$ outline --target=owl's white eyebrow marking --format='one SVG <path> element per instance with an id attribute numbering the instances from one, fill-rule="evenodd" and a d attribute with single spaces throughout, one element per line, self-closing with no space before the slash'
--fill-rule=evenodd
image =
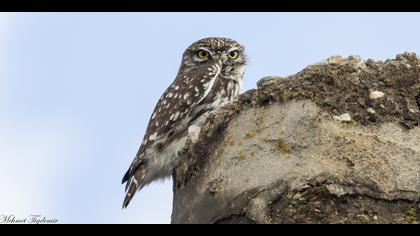
<path id="1" fill-rule="evenodd" d="M 233 51 L 238 51 L 241 49 L 237 47 L 233 47 L 231 48 L 230 49 L 226 51 L 226 55 L 227 54 Z"/>
<path id="2" fill-rule="evenodd" d="M 203 50 L 207 52 L 211 55 L 213 55 L 213 54 L 208 48 L 202 47 L 198 47 L 198 50 Z"/>

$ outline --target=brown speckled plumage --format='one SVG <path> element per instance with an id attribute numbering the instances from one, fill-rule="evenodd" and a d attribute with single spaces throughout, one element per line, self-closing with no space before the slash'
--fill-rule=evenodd
<path id="1" fill-rule="evenodd" d="M 143 187 L 154 180 L 170 176 L 173 169 L 177 162 L 177 153 L 184 145 L 188 135 L 189 128 L 194 125 L 199 125 L 209 112 L 215 108 L 233 100 L 239 95 L 240 83 L 242 79 L 246 62 L 244 47 L 235 41 L 227 38 L 205 38 L 194 43 L 186 49 L 183 55 L 181 66 L 175 80 L 162 95 L 152 114 L 141 146 L 135 158 L 123 179 L 123 183 L 127 182 L 126 187 L 127 194 L 122 207 L 127 207 L 134 194 Z M 208 57 L 203 59 L 198 56 L 199 50 L 207 53 Z M 237 58 L 228 57 L 232 54 L 237 53 Z"/>

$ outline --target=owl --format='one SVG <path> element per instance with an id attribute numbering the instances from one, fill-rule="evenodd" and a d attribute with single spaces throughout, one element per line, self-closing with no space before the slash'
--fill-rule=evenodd
<path id="1" fill-rule="evenodd" d="M 166 90 L 160 98 L 151 116 L 144 138 L 135 158 L 122 180 L 122 184 L 126 183 L 126 196 L 123 203 L 123 208 L 126 208 L 137 191 L 153 181 L 169 177 L 177 164 L 179 151 L 183 148 L 191 133 L 198 132 L 200 125 L 209 113 L 216 108 L 234 100 L 238 97 L 244 73 L 247 60 L 243 46 L 232 39 L 211 37 L 199 40 L 188 47 L 183 54 L 181 65 L 175 80 Z"/>

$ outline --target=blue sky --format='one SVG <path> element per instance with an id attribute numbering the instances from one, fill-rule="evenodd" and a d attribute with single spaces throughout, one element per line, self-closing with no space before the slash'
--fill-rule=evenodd
<path id="1" fill-rule="evenodd" d="M 0 190 L 0 214 L 13 214 L 20 217 L 37 214 L 58 218 L 60 223 L 169 223 L 172 204 L 171 180 L 150 185 L 138 193 L 128 209 L 120 210 L 124 193 L 121 178 L 131 162 L 140 144 L 151 112 L 160 95 L 173 80 L 178 70 L 182 52 L 191 43 L 203 37 L 220 36 L 233 38 L 245 45 L 250 59 L 243 90 L 253 88 L 260 78 L 270 75 L 286 76 L 296 73 L 308 65 L 323 60 L 332 55 L 360 55 L 366 59 L 384 60 L 404 51 L 420 53 L 420 32 L 418 28 L 420 14 L 415 13 L 175 13 L 0 13 Z"/>

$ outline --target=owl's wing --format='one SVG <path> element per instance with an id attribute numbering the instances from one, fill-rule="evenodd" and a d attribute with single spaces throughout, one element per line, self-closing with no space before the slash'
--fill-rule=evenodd
<path id="1" fill-rule="evenodd" d="M 122 179 L 122 184 L 126 183 L 126 197 L 123 204 L 123 208 L 127 207 L 134 194 L 145 185 L 149 183 L 145 182 L 147 178 L 148 159 L 147 152 L 152 145 L 158 143 L 165 145 L 165 141 L 169 134 L 178 128 L 177 126 L 183 118 L 189 115 L 189 112 L 206 98 L 212 89 L 219 74 L 221 69 L 218 64 L 214 63 L 199 68 L 190 70 L 185 72 L 181 71 L 171 86 L 164 92 L 155 108 L 150 120 L 141 146 L 137 154 L 130 167 Z M 156 168 L 152 166 L 149 168 Z"/>

